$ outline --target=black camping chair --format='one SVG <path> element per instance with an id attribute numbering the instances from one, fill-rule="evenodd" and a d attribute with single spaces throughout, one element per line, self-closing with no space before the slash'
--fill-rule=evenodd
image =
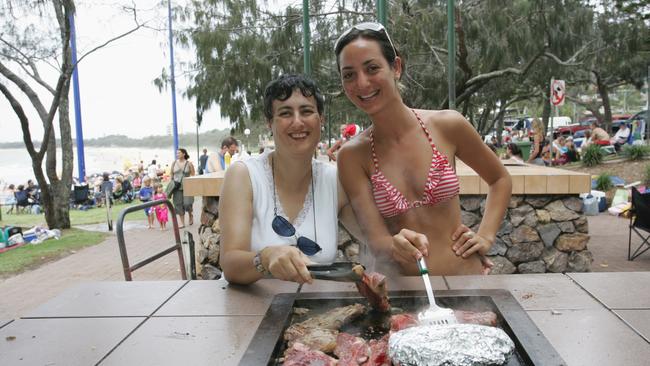
<path id="1" fill-rule="evenodd" d="M 628 250 L 628 261 L 632 261 L 637 257 L 650 249 L 650 194 L 642 194 L 634 187 L 632 187 L 632 205 L 630 215 Z M 633 230 L 643 241 L 632 253 L 632 245 L 631 241 L 632 235 Z"/>
<path id="2" fill-rule="evenodd" d="M 73 195 L 72 197 L 74 205 L 87 205 L 91 202 L 90 197 L 90 190 L 88 185 L 75 185 L 73 189 Z"/>

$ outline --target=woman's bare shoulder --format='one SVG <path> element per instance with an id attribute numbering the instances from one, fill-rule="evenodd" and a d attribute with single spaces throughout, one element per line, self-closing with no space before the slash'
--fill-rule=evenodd
<path id="1" fill-rule="evenodd" d="M 338 153 L 344 156 L 353 156 L 357 157 L 364 156 L 368 156 L 370 153 L 370 128 L 365 130 L 358 135 L 345 142 Z"/>
<path id="2" fill-rule="evenodd" d="M 451 132 L 465 123 L 458 123 L 460 122 L 467 122 L 464 116 L 455 110 L 414 110 L 421 118 L 427 127 Z"/>

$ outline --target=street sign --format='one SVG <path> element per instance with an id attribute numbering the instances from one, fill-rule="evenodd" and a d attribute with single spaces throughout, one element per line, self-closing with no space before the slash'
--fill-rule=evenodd
<path id="1" fill-rule="evenodd" d="M 551 80 L 551 104 L 555 106 L 563 106 L 565 99 L 565 84 L 564 80 Z"/>

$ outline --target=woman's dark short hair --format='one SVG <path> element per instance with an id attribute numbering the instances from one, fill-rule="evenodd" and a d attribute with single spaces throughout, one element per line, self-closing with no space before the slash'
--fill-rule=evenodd
<path id="1" fill-rule="evenodd" d="M 511 151 L 513 156 L 523 157 L 522 156 L 522 152 L 520 148 L 517 144 L 513 143 L 509 143 L 507 146 L 507 148 Z"/>
<path id="2" fill-rule="evenodd" d="M 273 100 L 285 101 L 293 94 L 294 90 L 300 90 L 303 96 L 308 97 L 314 97 L 316 101 L 318 113 L 322 115 L 324 111 L 324 101 L 323 96 L 315 82 L 307 76 L 298 74 L 286 74 L 278 77 L 267 84 L 264 93 L 264 114 L 267 120 L 271 120 L 273 116 Z"/>
<path id="3" fill-rule="evenodd" d="M 337 66 L 337 70 L 340 72 L 339 56 L 343 48 L 353 41 L 359 38 L 375 41 L 379 44 L 382 54 L 392 68 L 394 67 L 395 59 L 398 55 L 402 60 L 402 73 L 400 76 L 404 74 L 406 70 L 406 64 L 404 58 L 397 48 L 393 48 L 393 46 L 389 40 L 386 29 L 380 31 L 376 31 L 368 29 L 361 30 L 353 29 L 339 40 L 335 46 L 335 51 Z"/>
<path id="4" fill-rule="evenodd" d="M 182 148 L 179 148 L 178 151 L 181 151 L 183 153 L 184 157 L 184 159 L 188 160 L 190 156 L 189 155 L 186 149 Z"/>
<path id="5" fill-rule="evenodd" d="M 105 181 L 109 181 L 110 179 L 109 173 L 108 172 L 104 172 L 102 176 L 104 182 Z"/>

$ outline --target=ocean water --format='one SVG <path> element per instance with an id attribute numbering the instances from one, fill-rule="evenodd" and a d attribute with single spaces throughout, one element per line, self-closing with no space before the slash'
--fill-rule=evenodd
<path id="1" fill-rule="evenodd" d="M 173 162 L 175 155 L 173 148 L 161 149 L 137 148 L 105 147 L 86 147 L 84 153 L 86 175 L 98 173 L 117 171 L 122 172 L 130 166 L 137 165 L 142 159 L 145 169 L 154 158 L 162 167 Z M 28 179 L 34 179 L 31 159 L 26 149 L 0 149 L 0 190 L 9 184 L 25 184 Z M 75 148 L 74 153 L 74 176 L 78 177 L 78 164 Z M 61 172 L 60 150 L 57 155 L 58 162 L 57 171 Z M 189 151 L 192 161 L 196 162 L 196 152 Z"/>

